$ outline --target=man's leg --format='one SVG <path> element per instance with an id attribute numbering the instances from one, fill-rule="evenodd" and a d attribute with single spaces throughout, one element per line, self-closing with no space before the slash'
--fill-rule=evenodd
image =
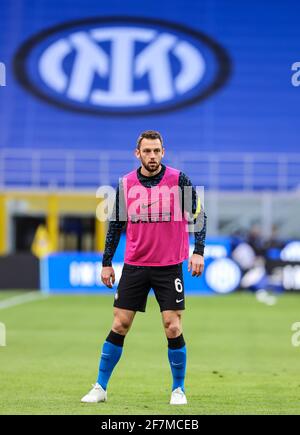
<path id="1" fill-rule="evenodd" d="M 122 353 L 124 340 L 132 324 L 135 315 L 134 311 L 127 310 L 114 307 L 114 318 L 112 326 L 112 329 L 108 335 L 102 349 L 101 357 L 99 366 L 99 370 L 97 382 L 105 391 L 107 389 L 107 385 L 113 370 L 120 358 Z"/>
<path id="2" fill-rule="evenodd" d="M 184 339 L 182 333 L 182 324 L 181 311 L 173 311 L 170 310 L 162 312 L 162 317 L 166 336 L 168 340 L 168 356 L 172 374 L 173 378 L 173 382 L 172 389 L 173 392 L 179 388 L 184 394 L 184 386 L 186 367 L 186 348 Z M 183 394 L 184 397 L 180 398 L 178 404 L 186 404 L 186 399 Z"/>
<path id="3" fill-rule="evenodd" d="M 107 395 L 106 391 L 108 382 L 110 378 L 114 368 L 120 359 L 123 348 L 124 339 L 132 324 L 135 315 L 134 311 L 127 310 L 114 307 L 114 318 L 112 326 L 112 329 L 108 335 L 103 345 L 101 355 L 99 366 L 99 371 L 97 381 L 93 388 L 87 395 L 83 397 L 81 401 L 86 403 L 107 401 Z"/>

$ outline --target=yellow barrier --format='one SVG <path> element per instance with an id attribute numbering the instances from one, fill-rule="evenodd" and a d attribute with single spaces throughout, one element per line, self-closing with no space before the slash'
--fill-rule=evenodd
<path id="1" fill-rule="evenodd" d="M 58 200 L 57 195 L 50 194 L 48 201 L 48 207 L 47 226 L 50 242 L 51 247 L 53 252 L 56 252 L 58 249 L 59 227 L 58 203 Z"/>
<path id="2" fill-rule="evenodd" d="M 4 255 L 6 253 L 7 249 L 7 218 L 6 201 L 6 197 L 4 194 L 0 194 L 0 255 Z"/>
<path id="3" fill-rule="evenodd" d="M 8 226 L 7 203 L 12 200 L 15 201 L 23 201 L 26 205 L 26 215 L 34 214 L 45 215 L 47 228 L 49 235 L 50 241 L 53 251 L 57 251 L 59 247 L 59 217 L 64 214 L 78 216 L 94 215 L 95 219 L 95 236 L 94 243 L 96 252 L 104 251 L 106 231 L 106 223 L 97 220 L 96 215 L 96 208 L 99 202 L 99 198 L 96 198 L 95 192 L 88 191 L 84 192 L 60 191 L 54 192 L 36 191 L 12 191 L 0 192 L 0 254 L 7 254 L 7 230 Z"/>

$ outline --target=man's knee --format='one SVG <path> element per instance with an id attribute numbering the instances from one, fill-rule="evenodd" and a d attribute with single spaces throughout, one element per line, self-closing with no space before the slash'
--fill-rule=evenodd
<path id="1" fill-rule="evenodd" d="M 115 313 L 114 318 L 112 329 L 113 331 L 118 333 L 122 335 L 126 335 L 130 328 L 133 320 L 132 316 L 119 312 Z"/>
<path id="2" fill-rule="evenodd" d="M 181 320 L 180 316 L 174 316 L 164 319 L 164 327 L 168 338 L 175 338 L 182 334 Z"/>
<path id="3" fill-rule="evenodd" d="M 126 335 L 129 330 L 130 326 L 131 325 L 127 322 L 119 319 L 115 319 L 113 323 L 112 330 L 117 333 L 122 335 Z"/>

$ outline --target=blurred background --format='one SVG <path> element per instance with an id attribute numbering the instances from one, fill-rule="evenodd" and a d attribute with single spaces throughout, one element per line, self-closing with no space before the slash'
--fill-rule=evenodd
<path id="1" fill-rule="evenodd" d="M 299 220 L 300 210 L 299 91 L 292 67 L 300 58 L 299 4 L 296 0 L 265 2 L 256 0 L 249 3 L 220 0 L 165 0 L 159 3 L 148 1 L 72 1 L 2 0 L 1 5 L 0 60 L 6 66 L 6 86 L 0 86 L 0 289 L 41 289 L 45 292 L 96 292 L 105 290 L 100 281 L 101 258 L 107 225 L 96 220 L 95 212 L 101 198 L 96 198 L 96 189 L 102 185 L 116 186 L 119 177 L 139 165 L 133 153 L 138 133 L 147 129 L 159 130 L 164 138 L 166 153 L 165 163 L 184 171 L 196 186 L 205 186 L 204 205 L 208 219 L 205 275 L 196 282 L 186 275 L 186 290 L 192 293 L 227 293 L 241 288 L 276 292 L 300 290 L 300 239 Z M 119 278 L 124 252 L 123 236 L 113 263 Z"/>

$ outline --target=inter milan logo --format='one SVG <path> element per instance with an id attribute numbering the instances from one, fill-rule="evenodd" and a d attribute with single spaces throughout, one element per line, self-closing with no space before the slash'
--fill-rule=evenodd
<path id="1" fill-rule="evenodd" d="M 14 66 L 17 79 L 27 90 L 47 102 L 69 110 L 101 115 L 140 115 L 163 112 L 198 102 L 208 97 L 226 82 L 230 73 L 230 62 L 224 48 L 205 34 L 177 24 L 147 18 L 127 17 L 92 18 L 64 23 L 33 36 L 20 47 L 15 57 Z"/>

